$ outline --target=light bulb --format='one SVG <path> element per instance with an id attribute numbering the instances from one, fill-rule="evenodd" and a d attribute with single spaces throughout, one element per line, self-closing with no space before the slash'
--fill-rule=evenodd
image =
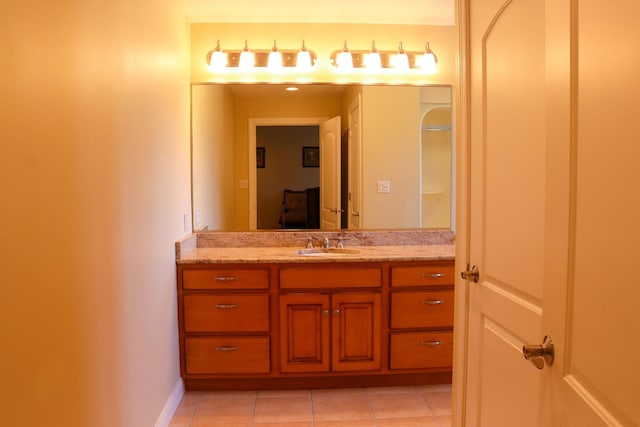
<path id="1" fill-rule="evenodd" d="M 282 55 L 279 51 L 276 45 L 276 41 L 274 39 L 274 45 L 270 53 L 269 53 L 267 66 L 269 70 L 273 71 L 282 69 L 283 64 Z"/>
<path id="2" fill-rule="evenodd" d="M 353 59 L 351 54 L 347 46 L 347 42 L 345 40 L 344 44 L 343 51 L 338 54 L 336 60 L 336 64 L 340 70 L 349 70 L 353 69 Z"/>
<path id="3" fill-rule="evenodd" d="M 227 64 L 227 59 L 226 55 L 221 51 L 219 39 L 216 46 L 212 52 L 210 57 L 209 64 L 209 71 L 217 71 L 221 70 L 225 68 Z"/>
<path id="4" fill-rule="evenodd" d="M 299 52 L 297 53 L 296 66 L 297 69 L 303 71 L 309 71 L 312 67 L 312 63 L 311 56 L 305 45 L 305 41 L 303 40 L 302 46 Z"/>
<path id="5" fill-rule="evenodd" d="M 253 53 L 249 50 L 248 45 L 245 39 L 245 45 L 240 55 L 238 68 L 244 70 L 252 69 L 254 66 L 254 58 Z"/>
<path id="6" fill-rule="evenodd" d="M 399 45 L 399 50 L 395 57 L 394 58 L 394 68 L 398 70 L 405 71 L 409 69 L 409 59 L 403 48 L 402 43 L 401 41 Z"/>
<path id="7" fill-rule="evenodd" d="M 437 57 L 430 48 L 427 41 L 425 52 L 422 57 L 421 68 L 428 74 L 432 74 L 437 73 L 438 69 L 437 68 Z"/>
<path id="8" fill-rule="evenodd" d="M 373 41 L 371 51 L 370 53 L 366 55 L 365 62 L 366 68 L 370 70 L 379 70 L 382 68 L 381 59 L 380 55 L 375 45 L 375 41 Z"/>

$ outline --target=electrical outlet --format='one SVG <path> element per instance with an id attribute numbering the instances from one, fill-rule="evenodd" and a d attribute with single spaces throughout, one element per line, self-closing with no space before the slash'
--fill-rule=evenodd
<path id="1" fill-rule="evenodd" d="M 195 208 L 194 213 L 194 225 L 195 227 L 199 227 L 201 224 L 201 212 L 199 208 Z"/>
<path id="2" fill-rule="evenodd" d="M 187 233 L 191 232 L 190 217 L 190 216 L 186 211 L 183 215 L 183 220 L 184 232 Z"/>
<path id="3" fill-rule="evenodd" d="M 239 188 L 243 189 L 247 189 L 249 185 L 248 184 L 248 180 L 246 179 L 242 179 L 240 180 L 239 181 Z"/>
<path id="4" fill-rule="evenodd" d="M 390 181 L 382 180 L 380 181 L 378 181 L 377 186 L 378 184 L 378 188 L 377 192 L 380 193 L 390 193 L 391 191 L 391 185 Z"/>

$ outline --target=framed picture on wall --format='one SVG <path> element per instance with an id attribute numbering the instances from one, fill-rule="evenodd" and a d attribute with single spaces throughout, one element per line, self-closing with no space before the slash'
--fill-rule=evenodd
<path id="1" fill-rule="evenodd" d="M 265 147 L 256 147 L 256 164 L 257 168 L 265 168 Z"/>
<path id="2" fill-rule="evenodd" d="M 319 147 L 306 146 L 302 148 L 303 167 L 319 167 Z"/>

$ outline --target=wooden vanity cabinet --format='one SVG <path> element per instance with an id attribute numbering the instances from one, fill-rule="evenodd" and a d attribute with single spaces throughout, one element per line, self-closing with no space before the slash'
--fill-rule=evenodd
<path id="1" fill-rule="evenodd" d="M 443 264 L 434 263 L 421 265 L 400 265 L 391 267 L 390 320 L 390 370 L 406 369 L 447 368 L 452 367 L 453 351 L 454 270 L 453 264 Z"/>
<path id="2" fill-rule="evenodd" d="M 270 336 L 269 269 L 265 268 L 198 267 L 179 268 L 178 306 L 181 355 L 181 372 L 184 378 L 193 375 L 244 374 L 268 374 L 270 370 Z"/>
<path id="3" fill-rule="evenodd" d="M 366 293 L 296 294 L 288 294 L 280 296 L 280 341 L 281 353 L 280 368 L 282 372 L 329 372 L 378 370 L 380 366 L 381 319 L 380 308 L 380 293 Z"/>
<path id="4" fill-rule="evenodd" d="M 402 385 L 440 383 L 451 381 L 453 306 L 453 261 L 363 262 L 310 262 L 301 263 L 178 264 L 178 303 L 181 373 L 187 389 L 254 389 Z"/>

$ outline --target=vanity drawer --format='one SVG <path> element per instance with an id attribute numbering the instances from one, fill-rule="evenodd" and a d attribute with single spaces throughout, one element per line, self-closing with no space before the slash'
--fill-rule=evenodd
<path id="1" fill-rule="evenodd" d="M 269 330 L 269 295 L 234 295 L 184 295 L 184 326 L 185 332 L 260 332 Z"/>
<path id="2" fill-rule="evenodd" d="M 417 286 L 440 285 L 454 285 L 454 266 L 432 265 L 424 265 L 426 266 L 404 267 L 392 267 L 391 272 L 391 286 Z"/>
<path id="3" fill-rule="evenodd" d="M 287 268 L 280 270 L 280 288 L 284 289 L 291 288 L 321 288 L 344 287 L 356 288 L 363 287 L 381 287 L 381 268 L 372 267 L 326 268 L 306 268 Z"/>
<path id="4" fill-rule="evenodd" d="M 207 269 L 190 270 L 188 269 L 183 270 L 183 289 L 266 289 L 269 285 L 269 273 L 268 269 L 238 269 L 213 268 Z"/>
<path id="5" fill-rule="evenodd" d="M 397 292 L 391 294 L 391 328 L 410 328 L 433 327 L 449 327 L 453 326 L 454 290 L 448 291 Z"/>
<path id="6" fill-rule="evenodd" d="M 247 373 L 270 373 L 269 337 L 191 337 L 185 339 L 185 358 L 187 374 L 224 374 Z"/>
<path id="7" fill-rule="evenodd" d="M 444 368 L 449 368 L 452 366 L 453 354 L 453 332 L 425 332 L 423 333 L 397 333 L 391 334 L 390 353 L 390 369 Z"/>

